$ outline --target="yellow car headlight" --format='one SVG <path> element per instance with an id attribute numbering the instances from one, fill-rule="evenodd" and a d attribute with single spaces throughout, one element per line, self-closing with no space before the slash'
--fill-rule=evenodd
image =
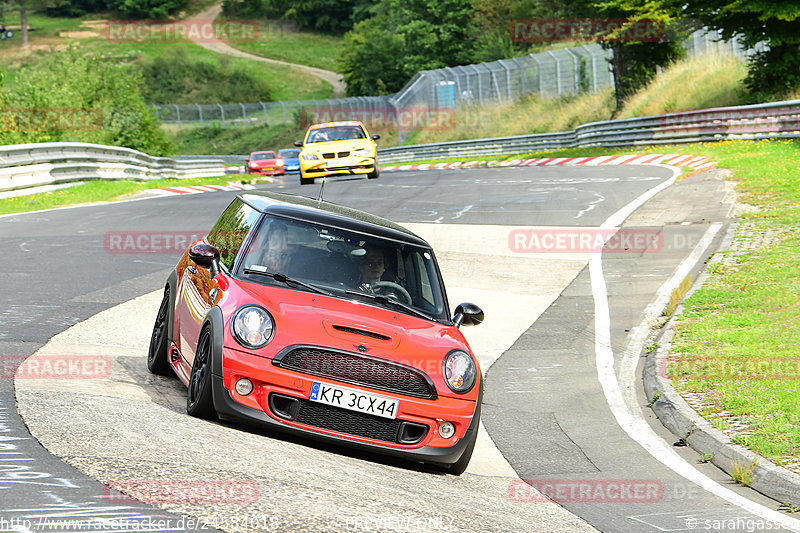
<path id="1" fill-rule="evenodd" d="M 352 152 L 353 157 L 354 156 L 363 157 L 374 157 L 374 153 L 370 149 L 366 148 L 360 148 L 362 149 L 357 149 Z"/>

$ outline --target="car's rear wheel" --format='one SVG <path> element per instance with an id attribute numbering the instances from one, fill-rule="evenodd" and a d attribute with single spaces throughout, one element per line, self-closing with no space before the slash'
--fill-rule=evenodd
<path id="1" fill-rule="evenodd" d="M 192 416 L 207 419 L 213 419 L 217 417 L 213 402 L 211 362 L 212 352 L 212 336 L 210 327 L 205 327 L 200 336 L 190 376 L 187 395 L 187 413 Z"/>
<path id="2" fill-rule="evenodd" d="M 169 343 L 168 334 L 168 321 L 170 298 L 170 292 L 169 287 L 165 288 L 163 298 L 157 314 L 149 346 L 147 364 L 149 371 L 154 374 L 159 375 L 168 376 L 172 374 L 172 370 L 168 360 Z"/>

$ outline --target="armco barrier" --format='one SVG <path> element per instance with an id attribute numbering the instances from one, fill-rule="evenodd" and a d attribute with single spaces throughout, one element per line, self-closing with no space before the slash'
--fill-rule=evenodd
<path id="1" fill-rule="evenodd" d="M 20 145 L 0 146 L 0 191 L 4 191 L 74 181 L 97 179 L 113 180 L 118 179 L 148 180 L 170 178 L 216 177 L 225 175 L 223 159 L 195 159 L 187 161 L 163 157 L 154 157 L 132 149 L 84 143 L 38 143 Z"/>
<path id="2" fill-rule="evenodd" d="M 790 138 L 800 137 L 800 100 L 764 104 L 710 109 L 591 123 L 579 126 L 573 131 L 406 146 L 379 150 L 379 159 L 382 164 L 424 160 L 523 154 L 565 148 L 599 146 L 603 147 L 708 142 L 737 139 Z"/>

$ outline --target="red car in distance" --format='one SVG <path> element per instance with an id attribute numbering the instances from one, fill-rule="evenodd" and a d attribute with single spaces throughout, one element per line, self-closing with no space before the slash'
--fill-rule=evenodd
<path id="1" fill-rule="evenodd" d="M 419 461 L 458 476 L 467 468 L 477 438 L 484 382 L 477 360 L 458 327 L 482 323 L 484 314 L 475 304 L 462 303 L 451 313 L 438 266 L 430 244 L 403 227 L 373 215 L 320 200 L 277 193 L 256 192 L 239 195 L 222 214 L 207 236 L 190 246 L 168 278 L 150 342 L 147 368 L 157 375 L 176 375 L 187 387 L 187 413 L 200 418 L 238 420 L 323 441 Z"/>
<path id="2" fill-rule="evenodd" d="M 283 159 L 279 158 L 274 151 L 262 151 L 258 152 L 252 152 L 245 163 L 248 174 L 275 175 L 282 175 L 285 173 L 284 168 L 284 163 Z"/>

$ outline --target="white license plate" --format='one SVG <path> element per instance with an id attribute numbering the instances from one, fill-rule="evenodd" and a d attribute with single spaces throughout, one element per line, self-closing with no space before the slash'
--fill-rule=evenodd
<path id="1" fill-rule="evenodd" d="M 396 418 L 399 402 L 398 400 L 362 392 L 358 390 L 317 382 L 313 382 L 309 400 L 346 409 L 391 419 Z"/>

